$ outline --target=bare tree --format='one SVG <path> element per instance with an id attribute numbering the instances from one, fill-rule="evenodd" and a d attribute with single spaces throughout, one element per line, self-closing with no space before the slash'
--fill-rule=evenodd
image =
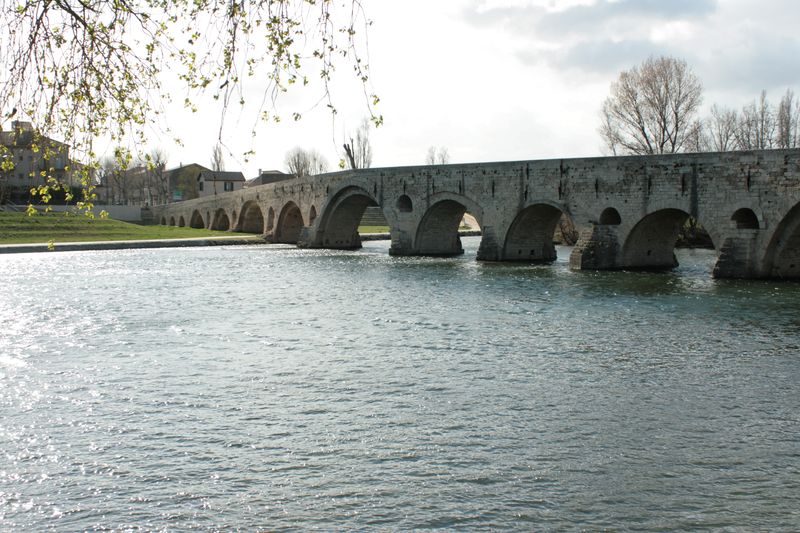
<path id="1" fill-rule="evenodd" d="M 286 167 L 289 173 L 294 174 L 299 177 L 318 175 L 327 171 L 328 166 L 327 161 L 318 151 L 313 149 L 307 150 L 299 147 L 295 147 L 286 154 L 285 161 Z"/>
<path id="2" fill-rule="evenodd" d="M 436 160 L 437 148 L 434 146 L 430 146 L 428 149 L 427 154 L 425 159 L 425 163 L 428 165 L 432 165 L 436 164 Z"/>
<path id="3" fill-rule="evenodd" d="M 141 164 L 145 169 L 145 182 L 146 190 L 145 201 L 151 205 L 158 204 L 164 204 L 168 202 L 169 189 L 168 184 L 165 179 L 164 173 L 168 156 L 166 151 L 161 148 L 155 148 L 147 154 L 140 158 Z"/>
<path id="4" fill-rule="evenodd" d="M 439 147 L 431 146 L 428 150 L 426 157 L 426 164 L 430 165 L 443 164 L 448 164 L 450 160 L 448 149 L 445 147 Z"/>
<path id="5" fill-rule="evenodd" d="M 738 118 L 736 111 L 731 109 L 727 109 L 714 104 L 710 110 L 710 116 L 705 122 L 705 129 L 708 146 L 708 150 L 713 151 L 729 151 L 734 149 L 736 145 L 736 133 Z"/>
<path id="6" fill-rule="evenodd" d="M 221 146 L 218 142 L 214 147 L 212 152 L 211 169 L 216 172 L 224 171 L 224 156 L 223 151 Z"/>
<path id="7" fill-rule="evenodd" d="M 372 163 L 372 150 L 369 138 L 370 121 L 365 117 L 356 132 L 355 140 L 351 135 L 349 143 L 344 143 L 344 149 L 346 158 L 345 163 L 349 169 L 369 168 Z"/>
<path id="8" fill-rule="evenodd" d="M 798 147 L 798 128 L 800 125 L 800 101 L 795 97 L 794 93 L 791 89 L 787 89 L 786 93 L 782 98 L 777 111 L 777 125 L 776 147 L 785 149 Z"/>
<path id="9" fill-rule="evenodd" d="M 743 150 L 766 149 L 772 148 L 773 144 L 776 126 L 775 117 L 766 96 L 766 91 L 762 91 L 759 100 L 744 106 L 737 122 L 736 135 L 737 148 Z"/>
<path id="10" fill-rule="evenodd" d="M 600 133 L 610 153 L 644 154 L 671 153 L 684 150 L 702 98 L 702 84 L 684 60 L 663 56 L 656 58 L 650 57 L 641 64 L 621 73 L 617 81 L 612 84 L 611 93 L 603 105 Z"/>
<path id="11" fill-rule="evenodd" d="M 709 142 L 708 135 L 702 121 L 696 118 L 688 128 L 684 145 L 684 151 L 697 153 L 709 151 Z"/>
<path id="12" fill-rule="evenodd" d="M 101 162 L 99 169 L 99 175 L 101 183 L 106 187 L 107 193 L 109 203 L 119 205 L 127 205 L 133 195 L 132 192 L 133 185 L 128 170 L 131 159 L 128 152 L 123 149 L 117 148 L 113 156 L 105 157 Z"/>

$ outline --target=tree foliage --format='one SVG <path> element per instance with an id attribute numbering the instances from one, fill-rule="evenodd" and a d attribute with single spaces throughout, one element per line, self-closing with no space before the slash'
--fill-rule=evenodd
<path id="1" fill-rule="evenodd" d="M 690 141 L 693 123 L 702 100 L 702 84 L 684 60 L 663 56 L 649 58 L 641 64 L 621 73 L 617 81 L 612 84 L 611 93 L 603 105 L 600 133 L 608 150 L 614 154 L 649 154 L 681 152 Z"/>
<path id="2" fill-rule="evenodd" d="M 25 116 L 43 135 L 56 136 L 72 146 L 74 154 L 85 159 L 88 169 L 99 167 L 94 148 L 95 139 L 104 138 L 115 144 L 126 144 L 131 138 L 144 143 L 149 125 L 161 126 L 164 99 L 169 97 L 164 85 L 172 75 L 185 86 L 183 105 L 195 111 L 199 94 L 210 94 L 220 103 L 221 121 L 230 104 L 245 104 L 244 87 L 248 78 L 260 78 L 266 88 L 256 99 L 263 102 L 259 115 L 266 120 L 280 120 L 273 107 L 278 96 L 294 85 L 319 83 L 323 101 L 335 113 L 329 85 L 337 65 L 348 64 L 362 84 L 371 119 L 377 124 L 383 120 L 371 111 L 379 99 L 368 89 L 369 67 L 362 57 L 364 50 L 361 36 L 369 24 L 358 0 L 171 0 L 130 0 L 110 2 L 99 0 L 31 0 L 24 2 L 0 0 L 0 23 L 4 29 L 0 37 L 0 114 L 4 119 Z M 91 180 L 87 171 L 83 183 L 89 188 Z"/>

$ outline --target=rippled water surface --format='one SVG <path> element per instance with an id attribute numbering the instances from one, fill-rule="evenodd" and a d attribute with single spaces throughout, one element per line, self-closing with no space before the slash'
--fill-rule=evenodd
<path id="1" fill-rule="evenodd" d="M 714 281 L 710 277 L 713 256 L 708 252 L 679 252 L 682 267 L 669 274 L 571 272 L 567 267 L 568 248 L 554 266 L 475 263 L 476 239 L 465 239 L 466 255 L 454 259 L 390 258 L 387 243 L 369 243 L 358 252 L 303 251 L 277 246 L 37 254 L 0 257 L 0 531 L 149 530 L 375 530 L 440 528 L 470 530 L 798 530 L 800 522 L 800 283 Z"/>

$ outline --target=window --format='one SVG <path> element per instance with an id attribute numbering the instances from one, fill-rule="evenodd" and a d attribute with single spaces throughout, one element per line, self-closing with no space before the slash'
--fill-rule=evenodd
<path id="1" fill-rule="evenodd" d="M 203 181 L 199 181 L 198 184 L 199 191 L 203 192 L 201 191 L 205 190 L 203 189 L 204 183 Z"/>
<path id="2" fill-rule="evenodd" d="M 234 189 L 233 184 L 234 186 L 233 182 L 229 182 L 227 181 L 225 182 L 224 183 L 224 191 L 233 191 Z"/>

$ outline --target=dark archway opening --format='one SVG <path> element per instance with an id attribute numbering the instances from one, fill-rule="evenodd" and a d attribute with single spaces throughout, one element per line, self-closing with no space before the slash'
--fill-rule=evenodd
<path id="1" fill-rule="evenodd" d="M 733 213 L 731 220 L 737 229 L 759 229 L 759 221 L 754 211 L 748 208 L 742 208 Z"/>
<path id="2" fill-rule="evenodd" d="M 165 217 L 162 217 L 160 223 L 162 225 L 167 225 L 167 221 Z"/>
<path id="3" fill-rule="evenodd" d="M 397 208 L 399 212 L 404 213 L 409 213 L 413 211 L 413 205 L 412 201 L 410 197 L 404 194 L 399 197 L 397 201 Z"/>
<path id="4" fill-rule="evenodd" d="M 800 278 L 800 203 L 792 208 L 778 225 L 767 250 L 767 259 L 771 267 L 768 275 L 778 278 Z"/>
<path id="5" fill-rule="evenodd" d="M 388 224 L 379 206 L 373 199 L 365 194 L 357 192 L 333 201 L 328 212 L 323 220 L 322 235 L 323 246 L 327 248 L 344 249 L 356 249 L 361 247 L 361 241 L 359 230 L 368 233 L 374 232 Z"/>
<path id="6" fill-rule="evenodd" d="M 180 216 L 178 223 L 178 226 L 181 227 L 185 227 L 185 220 L 183 216 Z"/>
<path id="7" fill-rule="evenodd" d="M 535 262 L 553 262 L 557 257 L 554 243 L 557 231 L 560 227 L 563 212 L 559 208 L 546 204 L 536 204 L 528 207 L 519 212 L 509 229 L 505 240 L 502 259 L 508 261 Z"/>
<path id="8" fill-rule="evenodd" d="M 416 237 L 416 245 L 417 253 L 421 255 L 442 256 L 462 254 L 464 250 L 459 235 L 459 228 L 467 211 L 466 206 L 455 200 L 442 200 L 431 206 L 425 214 L 417 230 Z"/>
<path id="9" fill-rule="evenodd" d="M 606 225 L 615 226 L 621 224 L 621 217 L 618 211 L 614 208 L 609 207 L 609 208 L 604 209 L 600 216 L 599 223 L 601 225 Z"/>
<path id="10" fill-rule="evenodd" d="M 173 215 L 169 220 L 169 226 L 175 226 L 175 219 Z"/>
<path id="11" fill-rule="evenodd" d="M 248 201 L 243 205 L 238 223 L 238 231 L 248 233 L 263 234 L 265 231 L 264 219 L 262 211 L 259 205 L 254 201 Z"/>
<path id="12" fill-rule="evenodd" d="M 202 229 L 206 227 L 205 226 L 203 218 L 199 211 L 195 210 L 192 215 L 190 222 L 190 227 L 198 229 Z"/>
<path id="13" fill-rule="evenodd" d="M 230 228 L 230 221 L 228 216 L 224 209 L 220 208 L 215 213 L 212 224 L 210 229 L 220 231 L 228 231 Z"/>
<path id="14" fill-rule="evenodd" d="M 630 269 L 657 270 L 669 270 L 679 265 L 674 252 L 679 237 L 689 218 L 689 214 L 681 210 L 669 208 L 657 211 L 642 218 L 630 232 L 624 244 L 620 267 Z"/>
<path id="15" fill-rule="evenodd" d="M 289 202 L 284 206 L 278 219 L 275 238 L 275 242 L 279 243 L 294 244 L 298 242 L 303 226 L 303 220 L 301 212 L 298 206 L 293 202 Z"/>
<path id="16" fill-rule="evenodd" d="M 713 249 L 714 247 L 710 234 L 707 231 L 699 222 L 696 218 L 690 216 L 685 221 L 679 233 L 678 239 L 676 243 L 676 248 L 704 248 Z"/>

